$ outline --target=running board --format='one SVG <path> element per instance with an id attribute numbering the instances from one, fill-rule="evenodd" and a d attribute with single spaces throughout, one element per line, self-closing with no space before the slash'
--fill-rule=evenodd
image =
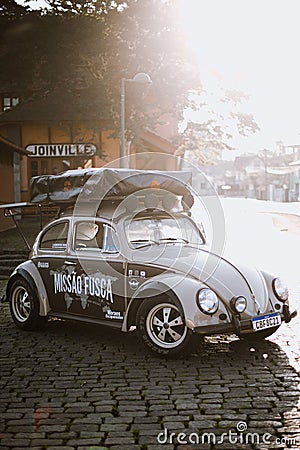
<path id="1" fill-rule="evenodd" d="M 118 322 L 118 323 L 111 321 L 100 319 L 92 318 L 88 317 L 78 316 L 74 314 L 64 313 L 50 313 L 52 312 L 48 313 L 48 316 L 61 319 L 78 321 L 81 322 L 96 324 L 121 329 L 123 320 Z"/>

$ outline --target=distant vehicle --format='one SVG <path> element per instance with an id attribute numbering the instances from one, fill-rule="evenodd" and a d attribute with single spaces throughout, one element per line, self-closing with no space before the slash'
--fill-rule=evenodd
<path id="1" fill-rule="evenodd" d="M 262 339 L 274 333 L 283 321 L 288 322 L 297 314 L 289 311 L 288 290 L 282 279 L 256 269 L 237 265 L 216 254 L 209 252 L 203 231 L 191 217 L 190 208 L 193 202 L 193 194 L 189 184 L 190 174 L 183 172 L 170 172 L 105 169 L 69 171 L 59 175 L 36 177 L 32 183 L 32 204 L 41 203 L 60 206 L 59 216 L 43 228 L 37 237 L 28 260 L 17 267 L 8 280 L 6 295 L 14 323 L 23 330 L 34 330 L 42 327 L 50 316 L 117 327 L 125 333 L 135 328 L 140 341 L 154 353 L 167 357 L 183 357 L 200 344 L 199 336 L 234 333 L 243 339 Z M 208 257 L 215 269 L 209 274 L 206 270 Z"/>

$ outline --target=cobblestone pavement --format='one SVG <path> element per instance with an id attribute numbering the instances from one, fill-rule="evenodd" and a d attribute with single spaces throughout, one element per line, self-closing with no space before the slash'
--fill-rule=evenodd
<path id="1" fill-rule="evenodd" d="M 209 339 L 198 352 L 185 360 L 168 361 L 147 355 L 133 333 L 125 335 L 118 331 L 91 325 L 52 320 L 43 332 L 23 332 L 15 327 L 10 318 L 8 304 L 2 304 L 0 308 L 1 359 L 0 422 L 0 449 L 98 450 L 108 448 L 127 450 L 142 449 L 251 449 L 300 448 L 300 436 L 299 375 L 290 362 L 286 353 L 276 342 L 268 341 L 251 347 L 232 338 L 217 337 Z"/>
<path id="2" fill-rule="evenodd" d="M 300 385 L 299 381 L 300 357 L 300 317 L 296 318 L 290 325 L 285 325 L 268 341 L 250 346 L 234 338 L 215 337 L 208 339 L 198 351 L 185 360 L 169 361 L 149 356 L 138 342 L 134 333 L 126 335 L 112 329 L 51 319 L 45 331 L 28 333 L 17 329 L 11 320 L 7 304 L 0 304 L 0 450 L 23 449 L 100 450 L 112 448 L 116 450 L 225 449 L 277 449 L 300 448 Z M 300 291 L 300 283 L 296 280 L 292 289 L 294 306 L 297 307 Z M 0 298 L 6 283 L 0 282 Z"/>

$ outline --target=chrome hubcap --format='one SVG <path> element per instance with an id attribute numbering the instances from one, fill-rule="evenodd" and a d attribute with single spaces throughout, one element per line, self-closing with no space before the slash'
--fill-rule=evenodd
<path id="1" fill-rule="evenodd" d="M 148 334 L 152 341 L 161 347 L 166 348 L 174 348 L 182 343 L 186 336 L 187 328 L 183 321 L 179 311 L 175 305 L 168 303 L 164 303 L 153 306 L 149 313 L 146 320 L 146 327 Z"/>
<path id="2" fill-rule="evenodd" d="M 31 310 L 31 304 L 29 295 L 26 289 L 22 286 L 20 286 L 13 291 L 12 298 L 12 308 L 15 318 L 20 322 L 25 322 L 28 318 L 30 314 Z"/>

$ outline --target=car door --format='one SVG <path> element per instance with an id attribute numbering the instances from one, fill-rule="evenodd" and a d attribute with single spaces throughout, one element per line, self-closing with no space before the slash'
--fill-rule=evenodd
<path id="1" fill-rule="evenodd" d="M 115 229 L 113 225 L 106 221 L 98 219 L 77 219 L 74 225 L 74 234 L 69 256 L 66 262 L 74 268 L 73 276 L 75 281 L 73 283 L 77 290 L 75 294 L 76 299 L 70 308 L 70 313 L 82 315 L 99 320 L 105 320 L 112 324 L 121 324 L 124 314 L 125 307 L 124 276 L 125 267 L 124 260 L 119 251 L 119 244 Z"/>
<path id="2" fill-rule="evenodd" d="M 32 259 L 38 270 L 43 280 L 52 312 L 67 312 L 69 305 L 68 291 L 69 283 L 69 278 L 73 268 L 66 263 L 67 259 L 67 255 L 69 228 L 69 220 L 66 219 L 57 221 L 46 228 L 41 235 L 37 244 L 37 254 Z"/>

